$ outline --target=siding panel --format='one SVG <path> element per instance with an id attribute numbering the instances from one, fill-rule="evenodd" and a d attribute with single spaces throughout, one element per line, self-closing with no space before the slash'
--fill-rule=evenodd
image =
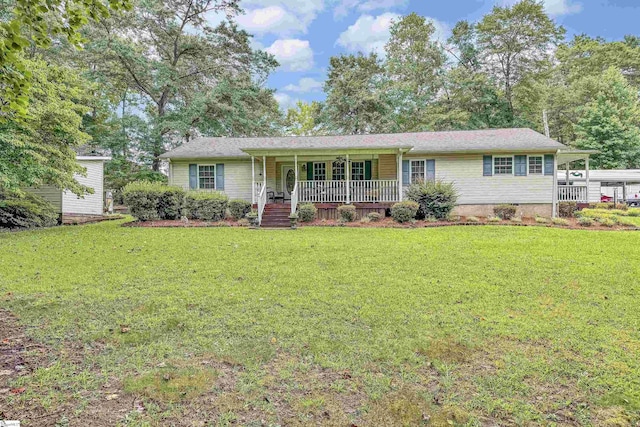
<path id="1" fill-rule="evenodd" d="M 87 169 L 87 177 L 76 175 L 75 177 L 79 183 L 88 186 L 94 190 L 94 194 L 85 194 L 82 199 L 69 191 L 65 191 L 62 196 L 62 205 L 63 213 L 81 214 L 88 215 L 99 215 L 103 214 L 103 173 L 104 165 L 102 160 L 79 160 L 78 163 Z"/>

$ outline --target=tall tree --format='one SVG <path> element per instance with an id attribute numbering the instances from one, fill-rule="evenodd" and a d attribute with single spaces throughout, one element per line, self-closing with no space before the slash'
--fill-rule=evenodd
<path id="1" fill-rule="evenodd" d="M 202 105 L 209 92 L 220 82 L 236 80 L 245 82 L 249 77 L 258 85 L 277 65 L 277 61 L 263 52 L 254 52 L 250 46 L 250 36 L 230 22 L 224 22 L 214 29 L 207 24 L 206 14 L 216 12 L 225 12 L 232 15 L 238 11 L 237 0 L 151 0 L 137 3 L 133 13 L 121 18 L 108 20 L 103 23 L 104 38 L 102 44 L 96 43 L 95 49 L 102 49 L 108 59 L 113 59 L 127 79 L 128 86 L 143 96 L 146 102 L 146 111 L 152 132 L 146 145 L 154 170 L 158 170 L 160 164 L 158 156 L 171 147 L 179 144 L 191 135 L 194 123 L 183 120 L 194 120 L 193 116 L 182 113 L 194 110 L 196 105 Z"/>
<path id="2" fill-rule="evenodd" d="M 533 78 L 537 78 L 551 67 L 551 57 L 552 47 L 558 44 L 562 39 L 565 33 L 564 28 L 557 26 L 544 11 L 543 3 L 533 0 L 523 0 L 510 7 L 495 6 L 490 14 L 485 15 L 476 27 L 478 46 L 482 64 L 487 73 L 503 85 L 505 97 L 511 111 L 515 116 L 514 87 L 519 84 L 529 84 Z"/>
<path id="3" fill-rule="evenodd" d="M 640 106 L 637 89 L 630 85 L 619 70 L 611 67 L 601 77 L 592 78 L 593 84 L 597 89 L 595 99 L 584 107 L 581 111 L 581 116 L 576 126 L 577 139 L 575 146 L 584 149 L 592 149 L 600 151 L 593 158 L 595 167 L 607 169 L 620 168 L 640 168 Z"/>
<path id="4" fill-rule="evenodd" d="M 324 88 L 326 95 L 326 114 L 335 132 L 346 134 L 357 134 L 374 133 L 386 128 L 386 123 L 389 119 L 387 105 L 383 100 L 381 86 L 384 70 L 381 62 L 377 55 L 373 53 L 367 56 L 361 54 L 353 55 L 344 55 L 331 58 L 326 82 Z"/>
<path id="5" fill-rule="evenodd" d="M 295 108 L 289 108 L 286 115 L 285 124 L 285 133 L 297 136 L 305 136 L 320 135 L 324 133 L 322 127 L 321 118 L 322 104 L 318 102 L 305 103 L 301 101 L 298 101 Z"/>
<path id="6" fill-rule="evenodd" d="M 395 131 L 417 131 L 426 129 L 423 112 L 425 106 L 432 102 L 443 87 L 444 66 L 447 60 L 442 46 L 434 40 L 435 28 L 432 22 L 421 16 L 413 13 L 392 24 L 390 31 L 390 38 L 385 47 L 386 54 L 385 73 L 387 78 L 384 92 L 388 95 L 392 105 L 391 111 L 395 116 Z"/>
<path id="7" fill-rule="evenodd" d="M 29 116 L 22 120 L 13 120 L 0 123 L 0 188 L 16 191 L 21 187 L 49 184 L 61 189 L 69 189 L 79 195 L 88 189 L 77 182 L 74 177 L 74 173 L 83 173 L 84 169 L 75 160 L 75 148 L 89 141 L 90 136 L 82 131 L 82 118 L 89 110 L 91 89 L 89 83 L 83 79 L 72 69 L 47 63 L 39 59 L 20 59 L 21 66 L 31 71 L 32 84 Z"/>
<path id="8" fill-rule="evenodd" d="M 83 40 L 79 31 L 90 21 L 97 21 L 107 18 L 112 11 L 117 11 L 131 8 L 131 0 L 12 0 L 13 11 L 10 15 L 5 9 L 0 17 L 0 120 L 26 118 L 32 74 L 21 59 L 21 53 L 32 44 L 39 47 L 49 47 L 53 39 L 66 38 L 74 47 L 80 47 Z"/>

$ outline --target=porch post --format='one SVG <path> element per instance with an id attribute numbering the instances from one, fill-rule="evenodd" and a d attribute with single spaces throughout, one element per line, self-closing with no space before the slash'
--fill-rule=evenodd
<path id="1" fill-rule="evenodd" d="M 553 179 L 553 183 L 552 206 L 552 218 L 555 218 L 557 215 L 558 192 L 558 180 L 557 175 L 558 171 L 557 152 L 554 156 Z"/>
<path id="2" fill-rule="evenodd" d="M 569 161 L 565 164 L 566 172 L 565 185 L 567 186 L 569 185 L 570 173 L 570 163 Z"/>
<path id="3" fill-rule="evenodd" d="M 346 178 L 346 204 L 350 204 L 351 200 L 350 187 L 351 173 L 351 169 L 349 161 L 349 154 L 346 154 L 345 172 Z"/>
<path id="4" fill-rule="evenodd" d="M 298 183 L 299 178 L 298 173 L 298 157 L 296 153 L 294 156 L 295 180 L 297 185 Z"/>
<path id="5" fill-rule="evenodd" d="M 255 197 L 255 191 L 256 193 L 255 184 L 255 157 L 251 156 L 252 176 L 251 188 L 252 196 L 252 205 L 255 205 L 256 202 Z"/>
<path id="6" fill-rule="evenodd" d="M 266 191 L 267 180 L 266 171 L 266 156 L 263 156 L 263 185 L 265 188 Z"/>
<path id="7" fill-rule="evenodd" d="M 585 160 L 585 171 L 586 191 L 586 203 L 590 202 L 589 198 L 590 196 L 590 171 L 589 160 L 589 156 L 587 156 Z"/>
<path id="8" fill-rule="evenodd" d="M 399 153 L 397 156 L 397 171 L 398 193 L 398 200 L 396 201 L 402 201 L 402 190 L 403 186 L 402 181 L 402 151 L 399 151 Z"/>

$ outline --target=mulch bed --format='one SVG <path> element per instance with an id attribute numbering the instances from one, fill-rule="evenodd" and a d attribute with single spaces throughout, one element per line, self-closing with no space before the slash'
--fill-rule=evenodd
<path id="1" fill-rule="evenodd" d="M 619 225 L 607 227 L 595 221 L 591 227 L 580 226 L 575 218 L 566 218 L 568 225 L 557 225 L 550 223 L 538 223 L 534 218 L 523 218 L 522 222 L 503 221 L 499 222 L 490 222 L 483 218 L 478 218 L 481 222 L 472 222 L 463 217 L 458 221 L 416 221 L 409 223 L 399 223 L 390 218 L 385 218 L 375 222 L 365 222 L 357 221 L 348 223 L 335 220 L 321 220 L 317 219 L 311 222 L 303 223 L 299 222 L 297 227 L 337 227 L 360 228 L 400 228 L 404 229 L 461 226 L 481 226 L 485 225 L 502 226 L 512 226 L 549 227 L 567 229 L 600 230 L 638 230 L 638 227 Z M 217 222 L 211 222 L 195 220 L 184 221 L 180 220 L 163 220 L 161 221 L 135 221 L 125 223 L 121 226 L 128 227 L 171 228 L 233 227 L 247 227 L 247 224 L 229 220 Z"/>

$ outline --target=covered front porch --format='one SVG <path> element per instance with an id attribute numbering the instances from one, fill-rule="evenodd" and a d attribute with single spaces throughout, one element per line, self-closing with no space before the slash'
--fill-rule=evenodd
<path id="1" fill-rule="evenodd" d="M 590 155 L 597 153 L 597 151 L 587 150 L 568 150 L 566 151 L 560 151 L 557 156 L 557 173 L 555 178 L 556 186 L 556 199 L 557 203 L 564 202 L 589 203 L 590 185 L 590 174 L 589 159 Z M 585 169 L 585 176 L 584 183 L 577 184 L 571 180 L 571 164 L 578 161 L 584 162 Z M 563 170 L 559 170 L 559 166 L 563 166 Z M 564 178 L 561 182 L 560 177 Z"/>
<path id="2" fill-rule="evenodd" d="M 258 214 L 261 219 L 265 206 L 270 203 L 290 203 L 290 212 L 295 213 L 299 203 L 312 203 L 320 205 L 326 205 L 328 209 L 334 209 L 341 204 L 374 204 L 378 207 L 392 204 L 402 200 L 402 182 L 398 179 L 402 174 L 403 154 L 411 148 L 401 149 L 396 148 L 331 150 L 273 150 L 269 151 L 245 150 L 251 157 L 251 164 L 253 188 L 252 195 L 252 202 L 258 209 Z"/>

